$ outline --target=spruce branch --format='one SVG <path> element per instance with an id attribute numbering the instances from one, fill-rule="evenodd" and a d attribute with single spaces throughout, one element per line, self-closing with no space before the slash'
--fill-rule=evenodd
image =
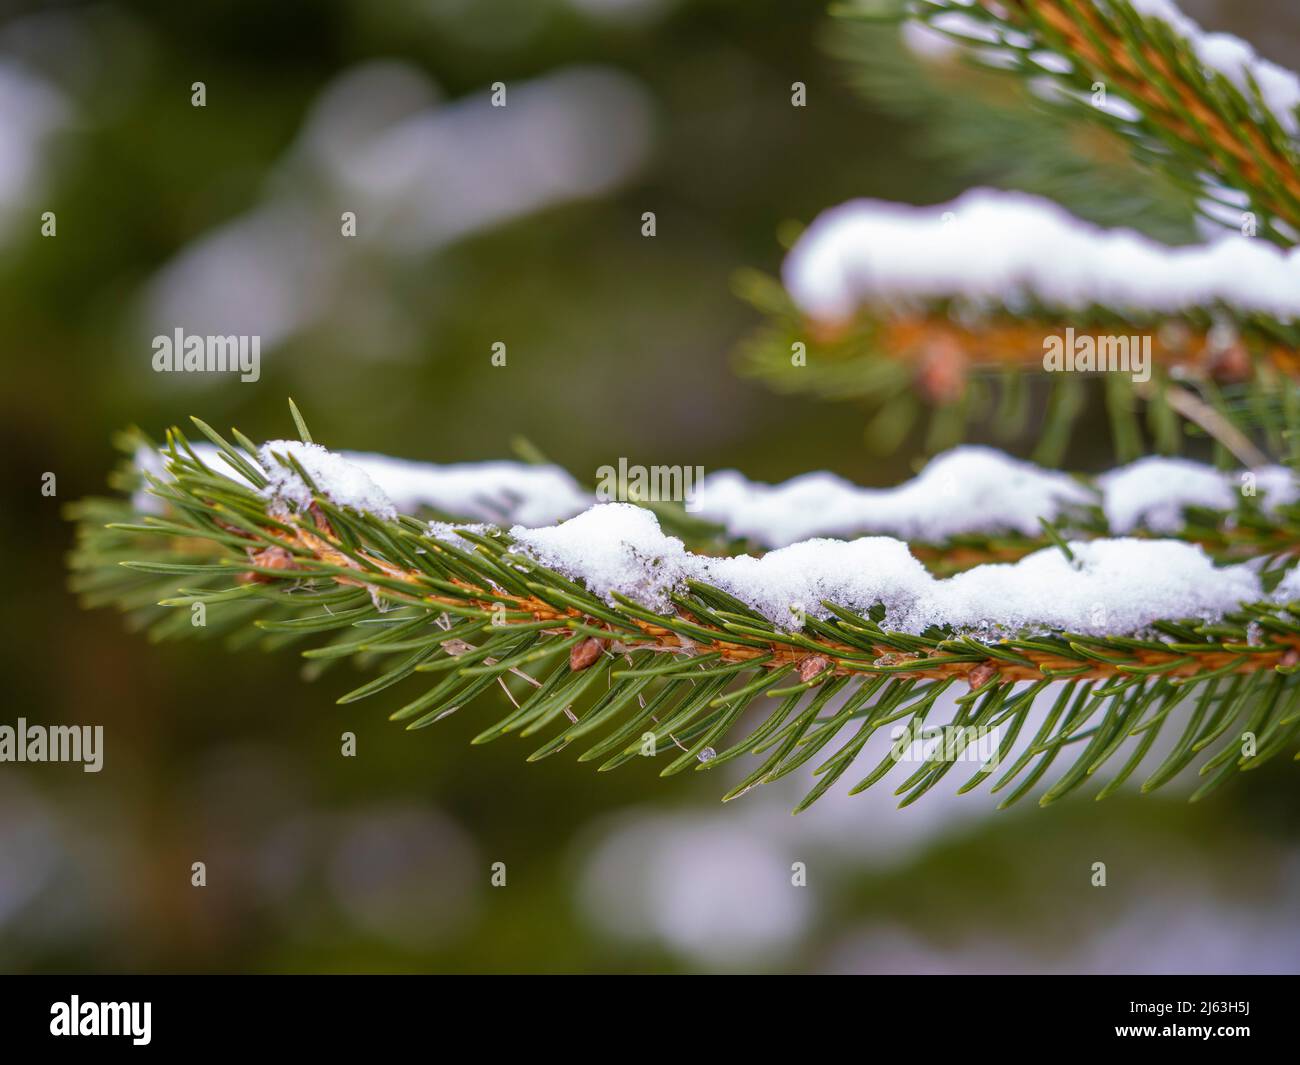
<path id="1" fill-rule="evenodd" d="M 740 293 L 765 312 L 768 322 L 742 349 L 741 371 L 763 378 L 778 389 L 868 400 L 881 411 L 871 427 L 881 450 L 892 449 L 927 404 L 934 413 L 931 447 L 959 440 L 967 423 L 990 414 L 990 398 L 1002 390 L 995 422 L 1008 438 L 1021 432 L 1027 415 L 1027 389 L 1017 378 L 1041 379 L 1050 394 L 1039 461 L 1054 465 L 1083 406 L 1084 380 L 1101 375 L 1118 455 L 1125 461 L 1146 452 L 1145 435 L 1164 453 L 1178 452 L 1185 430 L 1207 432 L 1232 454 L 1294 452 L 1294 420 L 1300 388 L 1300 303 L 1297 256 L 1239 235 L 1200 246 L 1167 248 L 1128 230 L 1103 230 L 1081 222 L 1046 201 L 1016 193 L 974 189 L 949 204 L 922 208 L 876 201 L 855 201 L 826 211 L 794 244 L 783 267 L 783 285 L 752 273 L 739 280 Z M 1145 411 L 1146 433 L 1135 417 Z"/>
<path id="2" fill-rule="evenodd" d="M 738 371 L 786 394 L 809 394 L 825 400 L 866 402 L 870 410 L 866 439 L 877 453 L 890 453 L 919 422 L 929 426 L 924 448 L 931 453 L 958 444 L 973 424 L 982 424 L 1000 440 L 1014 440 L 1028 430 L 1040 433 L 1033 460 L 1047 466 L 1060 464 L 1080 418 L 1089 408 L 1098 383 L 1083 375 L 1046 375 L 1041 369 L 1045 337 L 1065 335 L 1066 324 L 1062 320 L 961 322 L 942 314 L 873 317 L 867 312 L 851 323 L 826 329 L 809 322 L 792 304 L 771 299 L 775 281 L 751 273 L 738 281 L 740 295 L 768 311 L 768 321 L 744 341 L 736 358 Z M 1295 460 L 1299 402 L 1283 395 L 1299 395 L 1296 347 L 1268 346 L 1258 355 L 1236 339 L 1225 340 L 1210 329 L 1198 334 L 1179 328 L 1158 331 L 1121 322 L 1074 327 L 1073 338 L 1099 344 L 1118 333 L 1150 343 L 1154 365 L 1150 382 L 1138 383 L 1123 375 L 1108 375 L 1100 395 L 1109 412 L 1116 458 L 1129 462 L 1152 448 L 1165 455 L 1184 452 L 1190 435 L 1211 439 L 1224 453 L 1249 466 L 1274 456 Z M 803 351 L 804 359 L 792 364 L 791 351 Z M 1033 424 L 1033 410 L 1044 412 Z M 754 297 L 760 287 L 769 295 Z"/>
<path id="3" fill-rule="evenodd" d="M 1295 302 L 1297 258 L 1265 252 L 1300 242 L 1300 79 L 1226 35 L 1208 35 L 1164 0 L 1066 0 L 973 4 L 949 0 L 899 0 L 884 16 L 908 27 L 907 40 L 932 61 L 860 72 L 873 96 L 935 116 L 969 155 L 986 135 L 1001 153 L 1021 129 L 1039 128 L 1048 143 L 1065 142 L 1065 130 L 1102 130 L 1152 172 L 1152 202 L 1163 202 L 1163 190 L 1182 189 L 1188 205 L 1240 234 L 1202 246 L 1146 247 L 1134 261 L 1122 235 L 1062 225 L 1044 201 L 1019 203 L 1004 193 L 1006 210 L 962 247 L 955 233 L 945 242 L 925 233 L 925 212 L 914 212 L 911 231 L 896 223 L 904 207 L 862 203 L 829 211 L 794 247 L 783 271 L 784 287 L 750 274 L 740 289 L 770 320 L 741 350 L 741 369 L 781 390 L 867 401 L 874 410 L 866 435 L 877 451 L 892 451 L 921 418 L 929 419 L 928 451 L 952 445 L 979 422 L 1006 440 L 1021 435 L 1036 399 L 1045 411 L 1036 459 L 1057 465 L 1094 390 L 1104 395 L 1117 457 L 1129 461 L 1150 449 L 1177 454 L 1188 436 L 1209 435 L 1219 455 L 1256 463 L 1261 454 L 1298 458 L 1295 411 L 1300 405 L 1300 306 Z M 1068 373 L 1043 379 L 1045 343 L 1054 336 L 1099 345 L 1120 336 L 1150 348 L 1151 379 L 1135 382 L 1112 372 L 1098 390 Z M 1029 148 L 1025 165 L 1005 179 L 1069 199 L 1098 179 L 1069 178 L 1080 169 L 1069 160 L 1058 174 Z M 1020 110 L 955 80 L 953 53 L 984 77 L 1018 85 Z M 972 206 L 992 218 L 993 193 L 972 193 L 931 215 L 959 221 Z M 832 219 L 848 220 L 865 238 L 854 247 L 841 238 L 832 263 Z M 836 13 L 880 20 L 879 4 L 840 4 Z M 920 104 L 897 83 L 916 86 L 923 67 L 934 77 Z M 1032 249 L 1029 236 L 1042 228 L 1055 237 Z M 1084 212 L 1116 221 L 1103 201 Z M 854 62 L 854 33 L 845 33 L 841 49 Z M 954 259 L 970 266 L 963 281 L 948 264 Z M 874 63 L 881 50 L 865 50 L 856 61 Z M 1069 242 L 1069 254 L 1053 250 L 1054 241 Z M 1166 276 L 1186 286 L 1150 283 Z M 1088 269 L 1056 269 L 1083 260 Z"/>
<path id="4" fill-rule="evenodd" d="M 433 682 L 390 714 L 409 729 L 424 728 L 499 686 L 510 708 L 474 740 L 548 734 L 532 761 L 583 741 L 581 759 L 608 769 L 664 748 L 671 759 L 661 774 L 708 770 L 748 755 L 761 761 L 726 797 L 731 798 L 813 762 L 847 729 L 851 735 L 817 765 L 819 780 L 799 808 L 805 808 L 848 770 L 874 732 L 903 722 L 913 736 L 935 725 L 929 716 L 943 693 L 962 689 L 949 724 L 958 728 L 1006 727 L 1001 748 L 965 785 L 970 789 L 1000 770 L 994 791 L 1013 786 L 1003 805 L 1027 794 L 1066 747 L 1081 753 L 1039 801 L 1050 802 L 1074 790 L 1130 745 L 1126 762 L 1102 790 L 1107 795 L 1136 770 L 1160 730 L 1177 715 L 1185 718 L 1181 736 L 1144 787 L 1161 786 L 1217 743 L 1203 763 L 1200 795 L 1293 745 L 1300 723 L 1300 602 L 1246 601 L 1214 618 L 1160 618 L 1142 632 L 978 635 L 932 624 L 919 633 L 889 627 L 883 606 L 865 610 L 827 600 L 790 630 L 718 585 L 693 579 L 672 590 L 665 611 L 618 592 L 605 596 L 537 560 L 510 532 L 478 525 L 451 530 L 407 515 L 378 516 L 316 483 L 295 453 L 258 450 L 237 432 L 238 448 L 197 422 L 219 451 L 225 470 L 204 460 L 178 429 L 168 434 L 166 475 L 145 474 L 164 514 L 137 513 L 128 502 L 85 501 L 69 510 L 79 527 L 73 582 L 91 605 L 113 602 L 149 623 L 152 637 L 222 633 L 241 643 L 259 639 L 275 648 L 322 634 L 327 642 L 303 653 L 319 669 L 348 658 L 379 669 L 378 676 L 339 698 L 346 704 L 434 674 Z M 954 761 L 930 759 L 917 766 L 896 791 L 906 806 L 950 772 Z M 1059 689 L 1055 705 L 1028 746 L 1015 746 L 1037 697 L 1055 684 Z M 893 753 L 852 790 L 869 787 L 901 765 Z M 1049 525 L 1044 535 L 1073 562 L 1073 550 Z M 205 609 L 212 625 L 191 625 L 193 608 Z M 746 711 L 761 704 L 760 720 L 745 732 Z M 292 484 L 291 506 L 275 488 Z M 1253 738 L 1249 752 L 1242 747 L 1241 727 Z M 1186 698 L 1195 709 L 1174 715 Z"/>
<path id="5" fill-rule="evenodd" d="M 1196 239 L 1196 209 L 1184 190 L 1161 173 L 1139 164 L 1128 150 L 1126 137 L 1100 122 L 1080 121 L 1073 109 L 1043 106 L 1031 80 L 1006 77 L 1006 73 L 966 61 L 965 49 L 912 20 L 900 25 L 838 18 L 827 30 L 824 46 L 875 110 L 895 116 L 907 129 L 907 143 L 936 161 L 945 174 L 1002 188 L 1020 189 L 1062 204 L 1086 220 L 1102 226 L 1133 225 L 1154 239 L 1180 245 Z"/>
<path id="6" fill-rule="evenodd" d="M 1040 96 L 1080 118 L 1107 125 L 1126 139 L 1137 157 L 1189 190 L 1207 216 L 1216 220 L 1248 210 L 1256 214 L 1260 234 L 1286 247 L 1300 241 L 1300 153 L 1296 139 L 1296 76 L 1257 57 L 1244 43 L 1222 60 L 1196 25 L 1167 5 L 1147 14 L 1148 4 L 1119 0 L 1019 0 L 971 5 L 950 0 L 908 0 L 899 11 L 969 46 L 971 57 L 1030 80 L 1053 79 L 1060 92 Z M 1088 105 L 1098 83 L 1132 107 L 1132 113 L 1117 114 L 1114 107 Z M 1045 49 L 1064 59 L 1064 64 L 1046 64 L 1040 56 Z"/>

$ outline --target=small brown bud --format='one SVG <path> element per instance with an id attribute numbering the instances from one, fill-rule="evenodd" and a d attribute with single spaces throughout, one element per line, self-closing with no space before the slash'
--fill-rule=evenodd
<path id="1" fill-rule="evenodd" d="M 294 560 L 292 554 L 285 548 L 273 546 L 255 552 L 249 549 L 249 560 L 251 564 L 260 567 L 281 570 L 294 569 Z M 272 583 L 276 578 L 268 574 L 256 573 L 244 573 L 237 578 L 240 583 Z"/>
<path id="2" fill-rule="evenodd" d="M 1278 664 L 1283 667 L 1294 667 L 1300 663 L 1300 651 L 1294 648 L 1286 651 L 1281 657 Z"/>
<path id="3" fill-rule="evenodd" d="M 1207 351 L 1207 365 L 1210 374 L 1215 381 L 1222 384 L 1232 384 L 1247 381 L 1253 372 L 1253 365 L 1248 351 L 1240 341 L 1235 341 L 1215 350 L 1211 349 Z"/>
<path id="4" fill-rule="evenodd" d="M 998 672 L 996 665 L 989 661 L 978 663 L 966 676 L 972 690 L 979 689 L 989 682 Z"/>
<path id="5" fill-rule="evenodd" d="M 958 402 L 964 393 L 966 385 L 966 358 L 959 344 L 951 337 L 941 336 L 928 343 L 926 352 L 917 371 L 916 382 L 918 389 L 929 402 L 939 406 Z"/>
<path id="6" fill-rule="evenodd" d="M 830 664 L 829 659 L 822 655 L 811 655 L 802 659 L 797 665 L 797 674 L 801 682 L 807 682 L 813 679 L 826 670 Z"/>
<path id="7" fill-rule="evenodd" d="M 588 668 L 600 658 L 604 645 L 603 641 L 594 637 L 589 637 L 576 645 L 571 649 L 569 662 L 571 671 L 580 671 Z"/>

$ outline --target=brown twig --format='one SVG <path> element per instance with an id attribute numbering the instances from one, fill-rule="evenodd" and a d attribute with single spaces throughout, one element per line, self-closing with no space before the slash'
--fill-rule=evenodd
<path id="1" fill-rule="evenodd" d="M 1091 680 L 1131 676 L 1165 667 L 1159 675 L 1166 678 L 1186 678 L 1222 668 L 1234 673 L 1251 673 L 1292 663 L 1300 653 L 1300 635 L 1273 633 L 1270 638 L 1282 649 L 1208 650 L 1204 652 L 1133 650 L 1129 662 L 1091 660 L 1087 662 L 1038 650 L 1021 648 L 1015 653 L 1029 665 L 991 659 L 926 665 L 926 654 L 901 654 L 882 644 L 867 652 L 863 648 L 818 638 L 816 652 L 775 642 L 764 648 L 730 642 L 725 632 L 692 620 L 695 625 L 717 633 L 714 639 L 685 641 L 669 628 L 639 619 L 628 619 L 644 639 L 636 649 L 670 653 L 717 654 L 723 661 L 733 663 L 765 659 L 757 665 L 770 669 L 793 665 L 801 674 L 815 668 L 814 676 L 886 673 L 908 679 L 966 678 L 977 688 L 995 672 L 1005 681 L 1036 681 L 1061 676 Z M 368 588 L 410 604 L 430 607 L 471 605 L 488 612 L 503 601 L 538 622 L 555 621 L 557 634 L 566 633 L 568 621 L 609 629 L 612 641 L 627 637 L 575 608 L 558 608 L 535 596 L 523 596 L 465 584 L 466 596 L 402 594 L 365 580 L 366 568 L 317 534 L 299 526 L 291 545 L 326 565 L 354 570 L 357 576 L 331 575 L 338 584 Z M 366 564 L 388 577 L 419 585 L 423 576 L 366 555 L 359 556 Z M 310 569 L 276 571 L 279 579 L 298 579 L 314 574 Z M 947 659 L 952 656 L 940 653 L 935 658 Z"/>

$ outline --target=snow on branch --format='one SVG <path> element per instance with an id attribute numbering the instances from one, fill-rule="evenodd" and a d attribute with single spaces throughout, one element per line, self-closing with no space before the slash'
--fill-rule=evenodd
<path id="1" fill-rule="evenodd" d="M 571 516 L 590 505 L 591 498 L 568 472 L 557 466 L 508 461 L 491 461 L 449 464 L 424 463 L 372 453 L 344 452 L 341 457 L 363 469 L 378 483 L 401 512 L 411 513 L 424 506 L 470 520 L 502 525 L 517 523 L 529 526 L 545 525 Z"/>
<path id="2" fill-rule="evenodd" d="M 384 516 L 398 512 L 411 513 L 427 507 L 464 520 L 498 524 L 546 525 L 573 516 L 589 506 L 593 500 L 566 471 L 556 466 L 504 461 L 475 462 L 443 465 L 411 461 L 379 454 L 343 451 L 335 454 L 317 445 L 291 441 L 270 441 L 259 450 L 259 464 L 270 482 L 267 495 L 302 509 L 310 499 L 310 492 L 293 470 L 276 461 L 274 455 L 293 455 L 322 492 L 336 504 Z M 218 449 L 209 443 L 192 444 L 197 457 L 210 468 L 246 485 L 245 477 L 227 463 Z M 163 475 L 165 453 L 141 446 L 134 456 L 136 467 L 155 476 Z M 144 513 L 158 508 L 148 492 L 138 492 L 133 503 Z"/>
<path id="3" fill-rule="evenodd" d="M 859 487 L 830 472 L 810 472 L 775 486 L 753 482 L 732 469 L 707 475 L 695 500 L 697 516 L 721 524 L 731 536 L 769 547 L 782 547 L 811 537 L 840 537 L 871 532 L 934 543 L 962 534 L 1012 532 L 1033 536 L 1040 533 L 1039 517 L 1054 521 L 1074 508 L 1096 504 L 1096 494 L 1068 474 L 1045 470 L 988 447 L 964 445 L 933 458 L 920 475 L 897 487 L 880 489 Z"/>
<path id="4" fill-rule="evenodd" d="M 1172 33 L 1185 41 L 1206 70 L 1221 75 L 1246 97 L 1254 99 L 1254 86 L 1259 86 L 1259 101 L 1279 125 L 1294 137 L 1300 129 L 1295 111 L 1300 105 L 1300 80 L 1295 73 L 1260 56 L 1250 44 L 1232 34 L 1206 31 L 1177 7 L 1173 0 L 1127 0 L 1135 14 L 1164 23 Z M 1024 33 L 974 18 L 943 0 L 922 0 L 908 25 L 938 32 L 939 39 L 964 44 L 986 52 L 991 60 L 999 46 L 1024 49 L 1033 43 Z M 1069 67 L 1068 57 L 1056 57 L 1056 61 L 1040 55 L 1036 61 L 1045 69 L 1061 70 Z M 916 47 L 942 53 L 942 46 L 927 35 L 910 38 Z"/>
<path id="5" fill-rule="evenodd" d="M 1113 534 L 1124 535 L 1142 529 L 1168 535 L 1183 527 L 1183 509 L 1190 507 L 1232 512 L 1244 494 L 1256 497 L 1267 512 L 1294 502 L 1300 495 L 1292 471 L 1279 465 L 1228 473 L 1191 460 L 1151 456 L 1101 475 L 1093 487 L 1067 474 L 1043 469 L 988 447 L 965 445 L 933 457 L 919 476 L 893 489 L 861 488 L 827 472 L 808 473 L 778 485 L 759 484 L 730 469 L 707 475 L 698 493 L 696 515 L 720 524 L 734 537 L 768 547 L 783 547 L 802 539 L 878 533 L 923 543 L 940 543 L 962 535 L 1009 533 L 1039 536 L 1041 519 L 1066 522 L 1083 507 L 1101 506 Z"/>
<path id="6" fill-rule="evenodd" d="M 718 525 L 730 539 L 748 541 L 762 548 L 783 548 L 807 539 L 882 534 L 917 543 L 939 544 L 959 536 L 1008 534 L 1039 537 L 1042 519 L 1067 526 L 1090 508 L 1100 508 L 1113 535 L 1145 531 L 1165 535 L 1178 533 L 1188 506 L 1231 513 L 1244 495 L 1253 497 L 1267 514 L 1300 498 L 1300 488 L 1288 467 L 1266 466 L 1252 470 L 1224 471 L 1186 459 L 1151 456 L 1103 474 L 1092 484 L 1062 472 L 1047 470 L 989 447 L 964 445 L 934 457 L 918 476 L 894 488 L 861 487 L 827 471 L 810 472 L 776 485 L 752 481 L 736 470 L 713 471 L 702 479 L 690 503 L 694 516 Z M 463 521 L 533 528 L 551 525 L 587 510 L 598 500 L 560 467 L 504 461 L 439 465 L 358 452 L 331 453 L 318 445 L 275 440 L 261 447 L 258 462 L 269 483 L 262 494 L 300 512 L 310 503 L 311 491 L 292 468 L 275 457 L 292 455 L 322 493 L 334 503 L 391 520 L 398 513 L 414 514 L 426 506 Z M 206 466 L 247 484 L 211 444 L 196 444 L 193 449 Z M 162 475 L 164 455 L 143 447 L 135 456 L 138 469 Z M 141 491 L 134 500 L 138 511 L 156 510 L 156 499 Z"/>
<path id="7" fill-rule="evenodd" d="M 1141 529 L 1160 534 L 1175 533 L 1184 526 L 1184 512 L 1189 506 L 1225 512 L 1234 508 L 1245 491 L 1261 497 L 1266 512 L 1294 503 L 1300 496 L 1295 477 L 1289 467 L 1267 466 L 1251 471 L 1229 473 L 1185 459 L 1150 456 L 1099 476 L 1097 485 L 1102 495 L 1102 507 L 1112 534 L 1123 535 Z"/>
<path id="8" fill-rule="evenodd" d="M 875 200 L 855 200 L 824 212 L 812 223 L 788 255 L 783 268 L 784 284 L 800 309 L 812 319 L 832 323 L 848 321 L 865 304 L 914 305 L 953 299 L 979 310 L 1000 310 L 1023 316 L 1038 307 L 1057 313 L 1085 312 L 1098 308 L 1143 321 L 1220 308 L 1240 316 L 1258 314 L 1293 324 L 1300 316 L 1300 251 L 1284 252 L 1269 243 L 1230 235 L 1206 245 L 1168 248 L 1130 229 L 1105 230 L 1081 221 L 1048 200 L 1020 193 L 975 188 L 948 204 L 920 207 Z"/>
<path id="9" fill-rule="evenodd" d="M 957 47 L 986 66 L 1017 71 L 1034 93 L 1051 103 L 1065 104 L 1075 116 L 1095 115 L 1130 139 L 1136 156 L 1169 172 L 1179 183 L 1203 188 L 1202 213 L 1235 229 L 1245 222 L 1247 210 L 1263 212 L 1258 231 L 1286 247 L 1300 241 L 1300 176 L 1296 167 L 1300 116 L 1300 80 L 1295 73 L 1260 57 L 1252 46 L 1231 34 L 1206 32 L 1169 0 L 1104 0 L 1092 4 L 1061 0 L 1007 0 L 977 4 L 964 0 L 910 0 L 905 6 L 904 41 L 921 54 L 941 57 Z"/>
<path id="10" fill-rule="evenodd" d="M 1294 137 L 1300 130 L 1297 110 L 1300 106 L 1300 80 L 1295 73 L 1258 55 L 1251 45 L 1232 34 L 1206 31 L 1179 10 L 1173 0 L 1128 0 L 1134 10 L 1141 15 L 1164 22 L 1178 36 L 1185 40 L 1207 69 L 1222 75 L 1247 98 L 1254 97 L 1254 87 L 1258 88 L 1260 101 L 1283 129 Z"/>
<path id="11" fill-rule="evenodd" d="M 286 507 L 298 512 L 306 510 L 313 501 L 312 489 L 295 468 L 283 460 L 290 457 L 317 488 L 336 505 L 349 507 L 360 513 L 370 513 L 389 521 L 397 519 L 397 507 L 362 466 L 313 443 L 277 439 L 265 444 L 259 449 L 260 466 L 269 481 L 262 493 L 280 507 Z"/>
<path id="12" fill-rule="evenodd" d="M 518 523 L 509 531 L 517 551 L 575 581 L 611 603 L 616 592 L 662 615 L 673 612 L 672 596 L 696 580 L 727 592 L 784 631 L 799 631 L 806 617 L 828 618 L 827 602 L 865 615 L 883 607 L 882 622 L 895 631 L 917 634 L 933 626 L 985 636 L 1063 631 L 1095 636 L 1139 632 L 1154 621 L 1172 617 L 1211 620 L 1263 595 L 1259 577 L 1250 564 L 1217 568 L 1201 547 L 1181 542 L 1125 539 L 1083 541 L 1042 549 L 1013 564 L 984 564 L 943 580 L 930 574 L 902 539 L 871 535 L 850 540 L 809 538 L 756 556 L 716 557 L 689 551 L 681 539 L 664 533 L 654 512 L 631 504 L 605 502 L 561 523 L 531 528 Z M 319 445 L 280 440 L 262 446 L 258 458 L 269 483 L 259 491 L 271 508 L 301 512 L 310 506 L 314 494 L 289 461 L 290 455 L 320 493 L 336 505 L 392 521 L 398 510 L 379 482 L 385 468 L 399 468 L 427 494 L 450 498 L 434 484 L 436 466 L 415 477 L 416 466 L 332 453 Z M 981 449 L 964 449 L 937 462 L 937 471 L 878 498 L 891 499 L 895 513 L 884 517 L 921 528 L 926 515 L 940 521 L 945 508 L 939 482 L 973 468 L 976 486 L 993 471 L 1011 474 L 1004 519 L 1028 522 L 1033 509 L 1044 502 L 1084 502 L 1088 493 L 1071 480 Z M 1110 502 L 1120 520 L 1130 520 L 1142 509 L 1133 500 L 1150 483 L 1181 484 L 1184 496 L 1210 502 L 1205 469 L 1155 459 L 1164 466 L 1137 466 L 1112 478 Z M 528 510 L 538 510 L 539 499 L 530 499 Z M 1177 493 L 1165 490 L 1162 506 Z"/>
<path id="13" fill-rule="evenodd" d="M 1094 735 L 1040 802 L 1054 801 L 1082 783 L 1119 748 L 1135 721 L 1152 737 L 1185 694 L 1204 684 L 1177 750 L 1142 786 L 1158 787 L 1194 758 L 1207 720 L 1235 720 L 1248 706 L 1261 724 L 1259 748 L 1247 755 L 1232 738 L 1204 766 L 1215 770 L 1193 797 L 1276 754 L 1292 740 L 1300 649 L 1300 569 L 1277 578 L 1273 555 L 1293 549 L 1297 536 L 1285 513 L 1264 550 L 1245 563 L 1219 567 L 1201 547 L 1177 539 L 1060 539 L 1012 564 L 983 564 L 944 579 L 928 572 L 903 540 L 885 536 L 803 540 L 757 555 L 724 556 L 691 550 L 644 506 L 601 502 L 560 523 L 509 529 L 413 521 L 401 515 L 379 464 L 283 440 L 238 451 L 199 421 L 215 449 L 192 447 L 173 429 L 165 471 L 151 475 L 155 495 L 176 503 L 163 520 L 137 514 L 126 500 L 84 500 L 68 512 L 79 524 L 73 583 L 88 605 L 115 604 L 157 639 L 247 633 L 250 622 L 279 644 L 316 634 L 333 634 L 303 654 L 310 660 L 371 655 L 383 645 L 404 655 L 338 701 L 353 702 L 433 672 L 389 717 L 414 730 L 431 725 L 497 683 L 510 704 L 475 740 L 553 732 L 529 759 L 546 758 L 585 736 L 582 757 L 607 770 L 638 756 L 647 719 L 669 762 L 662 775 L 723 765 L 745 754 L 765 758 L 726 798 L 797 769 L 851 727 L 800 810 L 815 801 L 849 768 L 871 728 L 909 716 L 918 724 L 950 684 L 965 682 L 972 719 L 1019 727 L 1044 687 L 1060 682 L 1056 714 L 1074 697 L 1071 711 L 1034 740 L 1040 764 L 1005 797 L 1009 804 L 1028 792 L 1059 746 Z M 1206 505 L 1229 500 L 1231 481 L 1196 467 L 1133 466 L 1109 500 L 1119 514 L 1150 523 L 1161 518 L 1138 508 L 1144 482 Z M 944 772 L 940 765 L 909 776 L 903 806 L 919 798 Z M 237 601 L 242 609 L 213 611 L 210 626 L 192 626 L 190 607 Z M 992 785 L 995 792 L 1014 781 L 1034 760 L 1029 749 Z M 1112 792 L 1136 768 L 1147 739 L 1102 792 Z M 426 468 L 410 471 L 424 497 L 440 491 Z M 747 708 L 762 699 L 765 720 L 741 727 Z M 884 762 L 852 790 L 867 788 L 891 768 Z M 1047 490 L 1033 467 L 1027 468 L 1028 487 Z M 140 455 L 139 466 L 157 468 L 160 454 Z M 990 775 L 987 763 L 967 786 Z"/>
<path id="14" fill-rule="evenodd" d="M 812 539 L 756 556 L 718 558 L 690 553 L 679 539 L 663 534 L 654 513 L 628 504 L 603 504 L 552 528 L 510 530 L 518 551 L 610 600 L 616 592 L 665 614 L 671 609 L 670 595 L 695 580 L 724 590 L 785 631 L 798 631 L 805 617 L 831 617 L 827 602 L 865 615 L 882 605 L 882 624 L 895 631 L 919 633 L 933 625 L 987 637 L 1060 631 L 1100 636 L 1139 632 L 1156 620 L 1173 617 L 1211 620 L 1263 596 L 1258 576 L 1247 564 L 1217 569 L 1201 548 L 1177 541 L 1120 539 L 1070 543 L 1070 556 L 1056 547 L 1040 550 L 1013 564 L 984 564 L 949 578 L 935 579 L 911 553 L 906 543 L 889 537 L 865 537 L 850 541 Z"/>

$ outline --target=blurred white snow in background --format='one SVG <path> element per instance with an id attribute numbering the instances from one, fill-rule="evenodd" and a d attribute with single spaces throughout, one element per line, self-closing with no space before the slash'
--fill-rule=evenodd
<path id="1" fill-rule="evenodd" d="M 0 55 L 0 242 L 18 224 L 20 212 L 27 211 L 31 215 L 24 220 L 35 231 L 40 227 L 40 205 L 34 202 L 46 176 L 50 147 L 56 135 L 67 127 L 72 117 L 71 103 L 56 86 L 13 59 Z"/>
<path id="2" fill-rule="evenodd" d="M 432 83 L 414 67 L 383 60 L 348 70 L 325 89 L 307 115 L 299 137 L 270 177 L 264 202 L 184 247 L 146 286 L 142 328 L 147 337 L 182 328 L 193 335 L 260 335 L 264 353 L 297 333 L 347 315 L 338 308 L 357 306 L 399 328 L 409 309 L 372 280 L 385 262 L 432 255 L 460 238 L 558 204 L 607 193 L 634 175 L 647 157 L 652 139 L 653 114 L 647 94 L 634 79 L 608 68 L 578 66 L 506 86 L 506 107 L 492 107 L 490 89 L 442 104 Z M 343 212 L 356 215 L 356 238 L 341 236 Z M 364 323 L 352 322 L 352 331 L 365 335 Z M 366 299 L 347 299 L 362 290 Z"/>

